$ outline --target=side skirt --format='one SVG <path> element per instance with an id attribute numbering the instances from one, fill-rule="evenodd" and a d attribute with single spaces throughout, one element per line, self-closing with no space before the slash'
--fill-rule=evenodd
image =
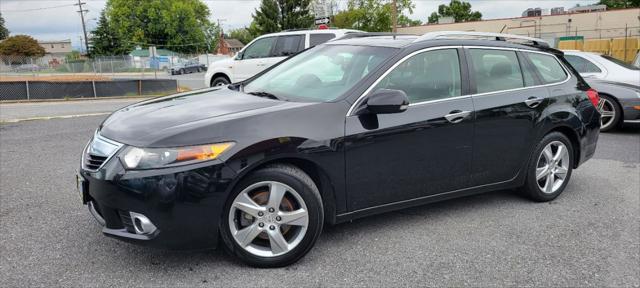
<path id="1" fill-rule="evenodd" d="M 522 185 L 517 180 L 517 175 L 516 178 L 502 182 L 467 188 L 432 195 L 386 204 L 370 207 L 354 211 L 336 215 L 336 224 L 372 215 L 384 213 L 412 207 L 419 206 L 431 203 L 478 194 L 494 191 L 516 188 Z"/>

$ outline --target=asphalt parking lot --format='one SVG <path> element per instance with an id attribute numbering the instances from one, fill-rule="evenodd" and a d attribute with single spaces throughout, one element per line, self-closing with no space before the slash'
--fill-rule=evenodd
<path id="1" fill-rule="evenodd" d="M 313 250 L 297 264 L 281 269 L 254 269 L 244 265 L 220 250 L 184 252 L 155 250 L 125 243 L 103 236 L 98 226 L 81 203 L 75 188 L 74 172 L 79 163 L 80 151 L 105 115 L 63 119 L 39 120 L 0 124 L 0 287 L 29 286 L 244 286 L 524 286 L 619 287 L 640 286 L 640 126 L 635 125 L 613 133 L 601 134 L 596 157 L 575 171 L 565 193 L 551 203 L 533 203 L 510 191 L 501 191 L 453 200 L 380 215 L 326 228 Z"/>

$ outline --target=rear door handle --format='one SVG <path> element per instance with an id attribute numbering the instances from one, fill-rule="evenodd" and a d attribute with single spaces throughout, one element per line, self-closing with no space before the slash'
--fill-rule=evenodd
<path id="1" fill-rule="evenodd" d="M 448 114 L 443 117 L 452 123 L 458 123 L 462 121 L 469 115 L 470 115 L 471 111 L 465 111 L 457 110 L 453 110 Z"/>
<path id="2" fill-rule="evenodd" d="M 537 97 L 531 97 L 524 101 L 524 102 L 528 107 L 533 108 L 537 107 L 538 106 L 542 103 L 543 99 L 541 99 Z"/>

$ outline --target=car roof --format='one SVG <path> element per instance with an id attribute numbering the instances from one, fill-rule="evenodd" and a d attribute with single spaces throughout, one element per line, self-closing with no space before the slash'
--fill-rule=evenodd
<path id="1" fill-rule="evenodd" d="M 308 30 L 304 29 L 302 30 L 295 30 L 278 32 L 262 35 L 257 38 L 260 38 L 277 36 L 286 35 L 300 35 L 313 33 L 314 34 L 340 34 L 340 35 L 352 32 L 354 33 L 358 32 L 362 32 L 363 31 L 348 29 L 310 29 Z"/>
<path id="2" fill-rule="evenodd" d="M 562 54 L 562 52 L 552 48 L 522 44 L 512 42 L 491 40 L 473 39 L 436 39 L 417 41 L 418 36 L 412 35 L 387 35 L 383 36 L 358 37 L 343 39 L 338 39 L 327 42 L 326 45 L 348 45 L 369 46 L 399 48 L 404 48 L 414 46 L 422 48 L 441 46 L 477 46 L 498 47 L 547 52 L 555 54 Z"/>
<path id="3" fill-rule="evenodd" d="M 564 53 L 570 55 L 592 55 L 596 56 L 603 55 L 600 53 L 591 52 L 587 52 L 576 50 L 563 50 Z"/>

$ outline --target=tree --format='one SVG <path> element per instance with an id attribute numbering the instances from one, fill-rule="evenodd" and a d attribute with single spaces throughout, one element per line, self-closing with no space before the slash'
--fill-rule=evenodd
<path id="1" fill-rule="evenodd" d="M 419 20 L 410 19 L 409 17 L 403 14 L 399 16 L 397 22 L 398 26 L 403 27 L 417 26 L 422 25 L 422 22 Z"/>
<path id="2" fill-rule="evenodd" d="M 165 48 L 179 52 L 190 53 L 206 51 L 215 46 L 218 32 L 218 27 L 208 19 L 210 12 L 207 6 L 201 0 L 141 0 L 137 1 L 123 0 L 108 0 L 106 7 L 106 18 L 112 31 L 121 37 L 121 46 L 129 50 L 136 46 L 150 46 L 154 45 L 160 48 Z"/>
<path id="3" fill-rule="evenodd" d="M 310 9 L 311 0 L 278 0 L 278 4 L 280 11 L 280 26 L 282 30 L 308 28 L 313 26 L 314 17 L 311 13 L 309 7 Z"/>
<path id="4" fill-rule="evenodd" d="M 461 22 L 476 21 L 481 20 L 482 16 L 481 12 L 475 11 L 472 12 L 470 3 L 459 0 L 451 0 L 450 4 L 448 5 L 443 4 L 438 6 L 438 12 L 433 12 L 428 18 L 428 23 L 437 23 L 440 17 L 453 17 L 455 22 Z"/>
<path id="5" fill-rule="evenodd" d="M 598 4 L 605 5 L 606 5 L 608 9 L 615 9 L 632 8 L 636 8 L 640 7 L 640 0 L 600 0 Z"/>
<path id="6" fill-rule="evenodd" d="M 391 14 L 392 8 L 390 0 L 349 0 L 346 10 L 341 11 L 336 14 L 333 19 L 333 25 L 340 28 L 356 29 L 371 32 L 387 32 L 392 31 Z M 397 9 L 399 13 L 398 24 L 402 26 L 407 25 L 414 24 L 420 21 L 410 19 L 404 13 L 412 14 L 414 6 L 411 0 L 397 0 Z"/>
<path id="7" fill-rule="evenodd" d="M 264 34 L 278 32 L 284 30 L 293 29 L 308 28 L 313 26 L 313 16 L 309 9 L 311 0 L 261 0 L 260 7 L 256 9 L 252 17 L 258 34 Z"/>
<path id="8" fill-rule="evenodd" d="M 5 38 L 9 37 L 9 31 L 5 26 L 5 22 L 4 17 L 3 19 L 1 12 L 0 15 L 0 40 L 7 39 Z"/>
<path id="9" fill-rule="evenodd" d="M 279 22 L 280 14 L 278 5 L 277 0 L 262 0 L 259 8 L 255 10 L 254 14 L 252 15 L 255 26 L 259 34 L 265 34 L 277 32 L 281 31 Z"/>
<path id="10" fill-rule="evenodd" d="M 126 54 L 130 52 L 128 45 L 122 40 L 118 33 L 110 23 L 106 15 L 105 10 L 102 10 L 96 29 L 92 31 L 92 36 L 91 40 L 92 44 L 89 53 L 92 57 L 95 56 L 122 55 Z"/>
<path id="11" fill-rule="evenodd" d="M 241 28 L 230 30 L 229 34 L 229 38 L 236 39 L 246 45 L 247 44 L 253 40 L 256 36 L 252 35 L 252 34 L 249 29 L 249 28 L 244 27 L 246 28 Z"/>
<path id="12" fill-rule="evenodd" d="M 8 37 L 0 43 L 0 55 L 6 56 L 27 57 L 41 57 L 45 55 L 45 49 L 41 46 L 38 43 L 35 39 L 27 35 L 17 35 Z"/>

